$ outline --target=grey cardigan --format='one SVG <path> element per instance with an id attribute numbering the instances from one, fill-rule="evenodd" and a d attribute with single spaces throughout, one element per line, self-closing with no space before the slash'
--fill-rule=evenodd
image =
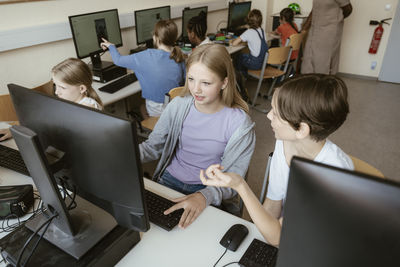
<path id="1" fill-rule="evenodd" d="M 142 162 L 148 162 L 160 158 L 158 164 L 154 173 L 153 180 L 158 180 L 160 176 L 169 164 L 171 160 L 180 137 L 183 123 L 189 111 L 194 98 L 189 95 L 184 97 L 176 97 L 168 104 L 147 140 L 139 145 L 140 151 L 140 157 Z M 246 114 L 246 118 L 241 126 L 233 133 L 226 146 L 221 160 L 221 164 L 224 168 L 224 172 L 234 172 L 244 177 L 247 171 L 255 146 L 255 136 L 254 127 L 255 123 L 251 121 L 250 117 Z M 235 196 L 237 192 L 231 188 L 227 188 L 207 186 L 207 187 L 199 191 L 205 196 L 207 205 L 213 204 L 219 206 L 223 199 L 229 199 Z"/>

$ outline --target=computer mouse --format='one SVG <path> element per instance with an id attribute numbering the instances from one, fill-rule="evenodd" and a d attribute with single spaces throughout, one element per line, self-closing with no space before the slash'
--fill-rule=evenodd
<path id="1" fill-rule="evenodd" d="M 236 251 L 238 247 L 239 247 L 243 240 L 247 235 L 248 234 L 248 230 L 246 226 L 242 224 L 236 224 L 230 227 L 230 228 L 221 239 L 220 244 L 224 247 L 232 251 Z"/>

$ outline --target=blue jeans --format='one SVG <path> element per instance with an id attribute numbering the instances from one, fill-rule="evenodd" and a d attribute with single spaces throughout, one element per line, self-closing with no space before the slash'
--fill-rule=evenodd
<path id="1" fill-rule="evenodd" d="M 234 63 L 236 70 L 246 78 L 247 78 L 248 74 L 247 75 L 247 70 L 257 70 L 262 68 L 263 58 L 260 61 L 260 58 L 252 56 L 253 55 L 243 53 L 238 55 L 237 56 L 234 61 Z"/>
<path id="2" fill-rule="evenodd" d="M 201 184 L 187 184 L 180 181 L 173 176 L 166 170 L 165 170 L 158 180 L 159 183 L 177 191 L 182 193 L 186 195 L 191 194 L 200 190 L 206 187 L 205 185 Z"/>

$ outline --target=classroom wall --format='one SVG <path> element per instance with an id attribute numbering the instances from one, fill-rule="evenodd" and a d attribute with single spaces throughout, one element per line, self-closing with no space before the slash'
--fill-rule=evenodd
<path id="1" fill-rule="evenodd" d="M 136 1 L 128 0 L 110 1 L 88 0 L 83 1 L 77 0 L 51 0 L 49 1 L 36 1 L 28 3 L 24 2 L 12 4 L 0 5 L 0 43 L 2 33 L 12 30 L 17 31 L 21 29 L 28 29 L 31 27 L 68 22 L 68 16 L 72 15 L 109 9 L 118 8 L 119 14 L 131 13 L 135 10 L 167 5 L 176 6 L 185 5 L 189 6 L 209 2 L 213 0 L 159 0 Z M 63 40 L 47 43 L 0 52 L 0 94 L 4 94 L 8 93 L 6 85 L 9 83 L 15 83 L 29 87 L 33 87 L 46 82 L 50 79 L 50 71 L 51 67 L 68 57 L 76 57 L 75 51 L 72 39 Z M 218 24 L 220 28 L 226 26 L 227 14 L 227 9 L 210 12 L 208 15 L 208 32 L 215 32 Z M 136 38 L 133 26 L 122 30 L 123 47 L 119 48 L 121 54 L 128 54 L 129 50 L 136 47 Z M 102 58 L 105 60 L 111 60 L 108 52 Z M 176 22 L 181 32 L 181 19 L 177 19 Z M 255 2 L 264 2 L 261 0 L 256 0 Z M 225 0 L 214 0 L 219 1 L 228 2 Z M 132 21 L 135 19 L 132 14 Z M 83 60 L 88 62 L 88 58 Z M 266 10 L 262 11 L 266 14 Z"/>
<path id="2" fill-rule="evenodd" d="M 369 26 L 369 20 L 380 20 L 386 18 L 393 17 L 397 6 L 400 0 L 350 0 L 353 7 L 353 12 L 345 21 L 340 56 L 339 72 L 344 73 L 366 76 L 377 78 L 379 75 L 391 28 L 391 25 L 384 25 L 384 33 L 377 54 L 373 55 L 368 53 L 369 46 L 376 26 Z M 312 0 L 267 0 L 271 2 L 268 11 L 268 16 L 278 12 L 293 2 L 297 2 L 300 6 L 302 11 L 309 13 L 312 8 Z M 375 69 L 371 69 L 371 63 L 375 61 L 377 65 Z M 384 10 L 387 4 L 391 5 L 390 10 Z M 269 30 L 271 30 L 272 24 L 269 24 Z"/>

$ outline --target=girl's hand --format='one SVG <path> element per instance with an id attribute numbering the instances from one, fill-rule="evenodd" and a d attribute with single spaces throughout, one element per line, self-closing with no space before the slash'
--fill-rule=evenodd
<path id="1" fill-rule="evenodd" d="M 200 192 L 196 192 L 187 196 L 171 200 L 178 203 L 166 210 L 163 214 L 167 215 L 171 213 L 176 210 L 183 208 L 184 211 L 179 222 L 179 227 L 185 228 L 191 224 L 201 213 L 205 209 L 206 205 L 206 200 L 204 196 Z"/>
<path id="2" fill-rule="evenodd" d="M 232 172 L 226 173 L 222 172 L 223 168 L 222 166 L 218 164 L 214 164 L 209 166 L 206 171 L 202 170 L 200 172 L 200 178 L 203 184 L 205 185 L 221 187 L 228 187 L 232 188 L 236 190 L 244 180 L 241 176 L 237 174 Z M 208 178 L 208 180 L 204 175 L 205 173 Z"/>
<path id="3" fill-rule="evenodd" d="M 10 130 L 7 128 L 3 129 L 0 129 L 0 135 L 3 135 L 0 137 L 0 141 L 4 141 L 12 137 Z"/>
<path id="4" fill-rule="evenodd" d="M 109 41 L 104 38 L 102 38 L 103 41 L 100 45 L 103 50 L 107 50 L 110 45 L 114 45 L 113 44 L 109 42 Z"/>

